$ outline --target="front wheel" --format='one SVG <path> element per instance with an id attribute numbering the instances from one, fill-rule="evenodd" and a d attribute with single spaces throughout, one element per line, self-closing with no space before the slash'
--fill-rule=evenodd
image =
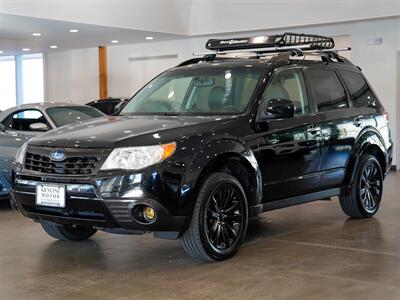
<path id="1" fill-rule="evenodd" d="M 365 153 L 361 158 L 351 189 L 348 195 L 342 196 L 339 197 L 342 210 L 349 216 L 355 218 L 369 218 L 376 214 L 379 208 L 383 190 L 383 176 L 381 166 L 375 157 Z"/>
<path id="2" fill-rule="evenodd" d="M 244 239 L 246 233 L 248 222 L 248 208 L 246 194 L 240 182 L 234 177 L 226 173 L 213 173 L 204 182 L 199 192 L 195 206 L 190 226 L 181 237 L 181 242 L 184 248 L 189 255 L 196 258 L 209 261 L 220 261 L 231 257 L 238 251 Z"/>
<path id="3" fill-rule="evenodd" d="M 95 234 L 97 230 L 90 227 L 86 227 L 74 225 L 67 225 L 50 223 L 46 222 L 42 222 L 41 224 L 46 233 L 52 237 L 59 240 L 66 241 L 79 241 L 86 240 Z"/>

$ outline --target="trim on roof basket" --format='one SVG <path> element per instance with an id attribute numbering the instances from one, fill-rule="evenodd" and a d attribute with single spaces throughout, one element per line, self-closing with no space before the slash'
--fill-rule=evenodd
<path id="1" fill-rule="evenodd" d="M 335 45 L 333 38 L 319 35 L 295 33 L 286 32 L 285 34 L 278 35 L 251 37 L 227 39 L 212 39 L 208 40 L 205 47 L 210 50 L 221 52 L 229 50 L 248 49 L 275 47 L 306 47 L 311 50 L 326 49 L 332 49 Z"/>

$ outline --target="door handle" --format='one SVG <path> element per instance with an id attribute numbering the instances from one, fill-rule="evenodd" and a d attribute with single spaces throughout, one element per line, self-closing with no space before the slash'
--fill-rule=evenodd
<path id="1" fill-rule="evenodd" d="M 363 116 L 359 116 L 355 118 L 354 117 L 353 124 L 354 125 L 357 127 L 360 127 L 363 123 L 363 119 L 362 121 Z"/>

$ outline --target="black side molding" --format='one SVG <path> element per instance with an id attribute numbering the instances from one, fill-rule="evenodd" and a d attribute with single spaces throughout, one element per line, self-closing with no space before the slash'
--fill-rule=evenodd
<path id="1" fill-rule="evenodd" d="M 320 200 L 325 200 L 330 197 L 341 195 L 346 193 L 349 190 L 346 188 L 336 188 L 312 193 L 293 197 L 283 199 L 269 202 L 259 205 L 253 208 L 255 214 L 263 212 L 292 206 L 309 202 Z"/>

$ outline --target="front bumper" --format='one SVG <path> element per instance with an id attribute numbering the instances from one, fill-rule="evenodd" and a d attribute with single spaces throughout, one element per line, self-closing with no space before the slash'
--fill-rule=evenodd
<path id="1" fill-rule="evenodd" d="M 54 208 L 39 206 L 36 205 L 36 184 L 45 182 L 15 178 L 14 185 L 10 193 L 12 206 L 27 217 L 39 222 L 44 221 L 62 224 L 74 224 L 94 227 L 108 231 L 120 232 L 119 229 L 125 229 L 131 232 L 143 233 L 144 232 L 166 232 L 175 233 L 176 238 L 182 232 L 186 221 L 186 216 L 174 216 L 161 204 L 156 200 L 149 197 L 141 198 L 130 198 L 104 199 L 99 196 L 94 185 L 85 183 L 65 183 L 66 189 L 66 204 L 65 208 Z M 136 221 L 132 213 L 133 208 L 137 205 L 142 205 L 144 204 L 150 206 L 156 211 L 157 217 L 153 223 L 149 224 L 144 224 Z"/>

